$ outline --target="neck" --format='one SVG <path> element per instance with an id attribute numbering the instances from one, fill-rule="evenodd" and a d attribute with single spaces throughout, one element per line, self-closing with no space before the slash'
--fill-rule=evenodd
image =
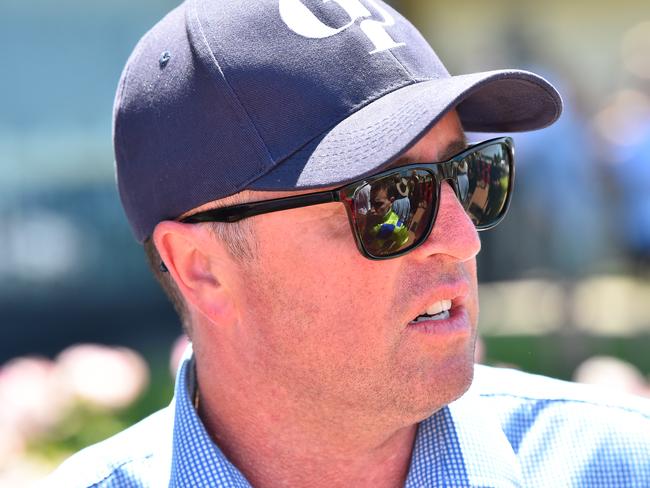
<path id="1" fill-rule="evenodd" d="M 389 427 L 384 423 L 358 418 L 344 420 L 340 412 L 328 414 L 326 409 L 315 414 L 312 406 L 300 406 L 289 395 L 265 385 L 255 385 L 246 378 L 240 378 L 235 382 L 226 380 L 223 369 L 218 376 L 197 366 L 197 378 L 200 385 L 199 415 L 212 438 L 255 488 L 286 486 L 332 487 L 345 486 L 382 488 L 403 486 L 406 479 L 417 426 Z"/>

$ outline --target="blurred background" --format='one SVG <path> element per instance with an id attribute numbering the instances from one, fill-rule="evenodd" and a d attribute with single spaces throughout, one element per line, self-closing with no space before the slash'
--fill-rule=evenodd
<path id="1" fill-rule="evenodd" d="M 169 403 L 180 328 L 172 309 L 148 272 L 142 248 L 133 240 L 115 190 L 111 141 L 111 107 L 120 71 L 139 37 L 178 2 L 173 0 L 32 2 L 1 0 L 0 5 L 0 45 L 5 46 L 0 61 L 0 315 L 0 486 L 22 486 L 47 473 L 71 452 L 106 437 Z M 649 396 L 650 350 L 650 4 L 645 0 L 621 0 L 617 2 L 493 0 L 489 2 L 462 0 L 395 0 L 390 2 L 419 27 L 453 74 L 505 67 L 528 68 L 545 76 L 559 88 L 567 105 L 560 121 L 548 130 L 515 135 L 518 161 L 516 190 L 509 216 L 496 230 L 482 234 L 483 250 L 479 260 L 482 342 L 477 359 L 484 363 L 510 366 L 562 378 L 603 384 L 614 390 Z"/>

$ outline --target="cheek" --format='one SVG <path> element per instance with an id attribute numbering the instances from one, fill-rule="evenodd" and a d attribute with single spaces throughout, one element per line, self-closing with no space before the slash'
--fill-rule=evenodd
<path id="1" fill-rule="evenodd" d="M 269 354 L 308 358 L 308 362 L 338 358 L 333 363 L 338 363 L 353 355 L 371 356 L 378 353 L 380 342 L 390 340 L 386 327 L 386 308 L 390 306 L 393 293 L 389 279 L 377 281 L 377 264 L 362 257 L 356 248 L 349 227 L 340 232 L 321 229 L 309 235 L 288 231 L 281 237 L 276 234 L 260 243 L 259 265 L 255 272 L 255 278 L 247 290 L 247 320 L 261 325 L 256 332 L 260 349 L 273 344 L 273 351 L 267 349 Z"/>

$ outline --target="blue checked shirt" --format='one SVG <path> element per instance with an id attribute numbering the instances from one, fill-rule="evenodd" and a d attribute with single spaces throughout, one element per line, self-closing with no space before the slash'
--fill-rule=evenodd
<path id="1" fill-rule="evenodd" d="M 612 392 L 601 392 L 592 388 L 510 370 L 477 366 L 473 385 L 463 397 L 437 412 L 419 425 L 406 484 L 406 488 L 427 487 L 542 487 L 546 488 L 573 487 L 650 487 L 650 402 L 641 398 L 621 397 Z M 72 488 L 79 487 L 249 487 L 247 480 L 211 440 L 193 407 L 191 398 L 196 387 L 191 350 L 183 361 L 178 374 L 174 399 L 171 405 L 112 438 L 84 450 L 69 459 L 45 482 L 45 486 Z"/>

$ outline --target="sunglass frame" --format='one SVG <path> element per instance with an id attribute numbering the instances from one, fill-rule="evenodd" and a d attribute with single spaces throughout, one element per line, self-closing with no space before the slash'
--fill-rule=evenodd
<path id="1" fill-rule="evenodd" d="M 509 207 L 514 181 L 514 145 L 511 137 L 498 137 L 472 145 L 444 162 L 415 163 L 388 169 L 335 189 L 281 198 L 245 203 L 203 211 L 179 220 L 183 223 L 225 222 L 231 223 L 262 214 L 340 201 L 345 206 L 353 235 L 358 249 L 363 256 L 372 260 L 380 260 L 396 258 L 414 250 L 427 240 L 435 224 L 439 208 L 441 185 L 443 181 L 450 180 L 456 195 L 460 200 L 456 174 L 458 164 L 471 153 L 481 150 L 491 145 L 502 144 L 506 147 L 508 153 L 509 177 L 505 202 L 499 215 L 489 224 L 475 226 L 479 232 L 495 227 L 505 216 Z M 423 170 L 429 172 L 433 177 L 435 184 L 433 195 L 435 206 L 427 223 L 426 230 L 412 245 L 393 254 L 379 256 L 373 254 L 365 247 L 355 214 L 354 199 L 358 190 L 370 180 L 376 180 L 411 170 Z"/>

